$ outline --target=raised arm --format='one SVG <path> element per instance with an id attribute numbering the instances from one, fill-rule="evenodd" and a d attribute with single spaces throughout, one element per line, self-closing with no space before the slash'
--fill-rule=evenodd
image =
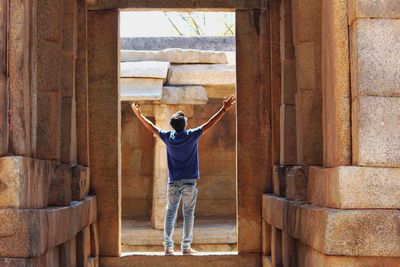
<path id="1" fill-rule="evenodd" d="M 161 130 L 157 127 L 148 119 L 142 114 L 141 113 L 140 107 L 134 103 L 133 102 L 131 106 L 133 111 L 143 125 L 150 131 L 154 134 L 158 135 L 159 137 L 159 131 Z"/>
<path id="2" fill-rule="evenodd" d="M 236 103 L 236 99 L 235 96 L 231 95 L 228 99 L 224 99 L 223 104 L 223 105 L 219 111 L 210 118 L 207 122 L 202 125 L 201 124 L 202 132 L 204 133 L 218 122 L 231 107 Z"/>

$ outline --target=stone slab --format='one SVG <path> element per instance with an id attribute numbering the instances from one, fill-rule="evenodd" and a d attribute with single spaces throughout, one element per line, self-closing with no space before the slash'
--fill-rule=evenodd
<path id="1" fill-rule="evenodd" d="M 188 104 L 192 105 L 203 104 L 207 104 L 208 101 L 207 92 L 203 86 L 164 86 L 162 92 L 162 96 L 161 103 L 166 104 Z"/>
<path id="2" fill-rule="evenodd" d="M 400 50 L 400 21 L 389 19 L 359 19 L 351 25 L 351 39 L 352 91 L 352 97 L 364 95 L 375 96 L 400 96 L 400 62 L 397 58 Z"/>
<path id="3" fill-rule="evenodd" d="M 282 231 L 282 262 L 283 267 L 297 267 L 297 249 L 296 240 L 288 235 L 285 231 Z"/>
<path id="4" fill-rule="evenodd" d="M 322 18 L 323 31 L 322 38 L 323 49 L 322 58 L 322 84 L 323 106 L 323 162 L 324 166 L 328 166 L 351 165 L 351 121 L 350 78 L 349 74 L 350 72 L 349 31 L 347 23 L 347 0 L 340 0 L 338 1 L 323 1 L 323 9 L 324 15 Z"/>
<path id="5" fill-rule="evenodd" d="M 72 199 L 71 188 L 71 166 L 61 164 L 54 166 L 56 164 L 52 164 L 54 169 L 51 175 L 50 179 L 50 183 L 48 201 L 48 205 L 53 206 L 69 206 Z"/>
<path id="6" fill-rule="evenodd" d="M 293 40 L 293 19 L 290 13 L 291 9 L 291 0 L 283 0 L 285 1 L 281 1 L 281 11 L 280 30 L 281 28 L 280 42 L 282 45 L 280 46 L 281 52 L 281 57 L 282 61 L 286 60 L 287 59 L 294 59 L 295 57 L 295 52 Z M 289 9 L 289 15 L 286 11 L 282 11 L 285 9 Z"/>
<path id="7" fill-rule="evenodd" d="M 90 168 L 79 165 L 72 168 L 71 187 L 72 199 L 75 200 L 81 200 L 85 198 L 89 193 L 90 183 Z"/>
<path id="8" fill-rule="evenodd" d="M 362 18 L 372 18 L 376 19 L 381 18 L 390 18 L 395 19 L 400 18 L 400 3 L 396 0 L 382 0 L 378 1 L 360 0 L 351 0 L 348 5 L 349 11 L 349 25 L 353 23 L 355 19 Z"/>
<path id="9" fill-rule="evenodd" d="M 65 242 L 59 246 L 59 252 L 60 266 L 63 267 L 75 267 L 77 266 L 76 255 L 76 249 L 77 251 L 76 244 L 76 239 L 75 237 Z"/>
<path id="10" fill-rule="evenodd" d="M 91 247 L 90 255 L 93 257 L 98 257 L 99 255 L 99 241 L 97 223 L 94 223 L 90 225 L 90 237 L 91 243 L 90 247 Z"/>
<path id="11" fill-rule="evenodd" d="M 322 101 L 320 92 L 318 92 L 311 90 L 306 90 L 296 94 L 296 118 L 297 150 L 297 165 L 321 165 L 323 160 L 322 122 Z"/>
<path id="12" fill-rule="evenodd" d="M 359 257 L 339 256 L 335 256 L 325 255 L 313 249 L 308 246 L 301 243 L 302 242 L 297 241 L 296 244 L 298 255 L 297 267 L 318 267 L 322 266 L 327 267 L 379 267 L 397 267 L 399 264 L 399 257 Z"/>
<path id="13" fill-rule="evenodd" d="M 294 43 L 297 44 L 300 42 L 306 42 L 314 40 L 320 38 L 321 30 L 322 6 L 323 1 L 317 0 L 292 0 L 292 6 L 293 28 L 293 33 Z"/>
<path id="14" fill-rule="evenodd" d="M 120 63 L 120 76 L 123 78 L 156 78 L 165 80 L 167 77 L 170 64 L 169 62 L 155 61 L 141 61 L 139 62 L 124 62 Z"/>
<path id="15" fill-rule="evenodd" d="M 275 227 L 270 227 L 272 228 L 271 243 L 271 260 L 272 266 L 283 266 L 282 243 L 282 230 L 279 229 Z"/>
<path id="16" fill-rule="evenodd" d="M 252 129 L 252 131 L 238 131 L 237 136 L 237 184 L 238 192 L 237 196 L 238 206 L 238 253 L 261 253 L 261 202 L 262 192 L 272 192 L 272 182 L 271 157 L 268 151 L 272 151 L 270 141 L 272 137 L 270 121 L 271 85 L 269 64 L 264 64 L 270 60 L 269 48 L 270 15 L 268 9 L 254 10 L 236 10 L 237 58 L 237 96 L 239 100 L 237 104 L 237 129 Z"/>
<path id="17" fill-rule="evenodd" d="M 167 83 L 171 85 L 236 85 L 236 67 L 234 66 L 219 64 L 210 65 L 204 64 L 194 64 L 190 65 L 171 65 L 168 79 Z"/>
<path id="18" fill-rule="evenodd" d="M 236 94 L 236 90 L 235 86 L 230 86 L 218 85 L 216 86 L 204 86 L 206 90 L 208 98 L 208 99 L 217 98 L 222 99 L 225 97 L 229 97 L 230 95 L 234 95 Z"/>
<path id="19" fill-rule="evenodd" d="M 296 69 L 296 63 L 295 59 L 285 59 L 282 63 L 282 78 L 281 82 L 282 94 L 281 104 L 284 105 L 294 105 L 295 103 L 295 96 L 297 88 Z"/>
<path id="20" fill-rule="evenodd" d="M 304 166 L 293 166 L 292 168 L 288 169 L 286 176 L 286 198 L 290 200 L 306 200 L 307 196 L 308 173 L 308 167 Z"/>
<path id="21" fill-rule="evenodd" d="M 309 41 L 307 42 L 303 42 L 296 44 L 296 74 L 297 86 L 298 90 L 316 90 L 316 72 L 315 51 L 316 47 L 315 46 L 314 41 Z"/>
<path id="22" fill-rule="evenodd" d="M 89 131 L 90 155 L 90 170 L 91 174 L 90 189 L 96 195 L 98 207 L 98 222 L 100 255 L 119 256 L 121 241 L 120 236 L 121 214 L 120 192 L 121 188 L 120 145 L 121 139 L 120 132 L 121 114 L 119 84 L 119 49 L 119 10 L 108 10 L 99 12 L 93 11 L 88 11 L 88 53 L 89 129 L 96 129 L 96 131 Z"/>
<path id="23" fill-rule="evenodd" d="M 173 266 L 177 267 L 196 266 L 225 267 L 235 266 L 238 267 L 252 267 L 261 266 L 261 258 L 259 254 L 243 254 L 237 255 L 230 253 L 220 253 L 208 253 L 187 257 L 178 256 L 170 257 L 166 257 L 161 253 L 157 254 L 153 253 L 131 254 L 127 253 L 122 255 L 122 257 L 100 257 L 100 267 L 119 267 L 134 266 L 136 265 L 146 267 L 150 267 Z"/>
<path id="24" fill-rule="evenodd" d="M 398 115 L 400 106 L 400 98 L 396 97 L 382 97 L 362 96 L 356 98 L 352 104 L 352 136 L 353 164 L 359 166 L 400 167 L 400 135 L 398 129 L 400 123 L 400 119 Z"/>
<path id="25" fill-rule="evenodd" d="M 49 161 L 45 161 L 34 159 L 17 156 L 10 156 L 6 157 L 0 157 L 0 208 L 20 208 L 24 209 L 29 208 L 43 208 L 47 207 L 51 170 L 51 164 Z"/>
<path id="26" fill-rule="evenodd" d="M 310 167 L 310 172 L 308 190 L 308 200 L 313 204 L 319 206 L 342 209 L 400 209 L 400 176 L 400 170 L 397 168 L 379 168 L 367 167 L 345 166 L 330 168 Z"/>
<path id="27" fill-rule="evenodd" d="M 77 266 L 87 266 L 88 260 L 90 256 L 90 250 L 91 252 L 90 243 L 91 245 L 90 238 L 90 228 L 88 227 L 84 227 L 77 235 L 76 241 L 77 243 Z"/>
<path id="28" fill-rule="evenodd" d="M 297 162 L 297 139 L 296 130 L 297 132 L 296 125 L 296 105 L 281 105 L 280 108 L 280 164 L 285 165 L 295 165 Z"/>
<path id="29" fill-rule="evenodd" d="M 263 219 L 262 222 L 262 254 L 266 256 L 271 255 L 271 240 L 272 230 L 271 225 L 266 222 L 267 221 Z"/>
<path id="30" fill-rule="evenodd" d="M 227 64 L 227 58 L 225 53 L 216 51 L 206 50 L 184 49 L 176 48 L 167 49 L 158 51 L 132 50 L 121 50 L 121 62 L 144 61 L 163 61 L 172 63 L 177 64 L 218 64 Z"/>
<path id="31" fill-rule="evenodd" d="M 121 101 L 149 100 L 162 100 L 163 83 L 162 79 L 126 78 L 122 78 L 120 86 L 121 86 L 121 98 L 120 96 Z"/>

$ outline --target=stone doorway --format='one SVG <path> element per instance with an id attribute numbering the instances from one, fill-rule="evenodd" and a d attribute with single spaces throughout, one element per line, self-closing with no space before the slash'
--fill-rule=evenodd
<path id="1" fill-rule="evenodd" d="M 142 113 L 163 129 L 170 130 L 169 117 L 177 111 L 182 110 L 188 118 L 188 128 L 195 128 L 207 121 L 221 106 L 224 97 L 236 94 L 235 35 L 222 35 L 227 30 L 234 34 L 234 12 L 175 12 L 147 11 L 125 12 L 121 11 L 120 16 L 121 46 L 120 65 L 121 137 L 122 164 L 121 168 L 122 200 L 122 232 L 121 236 L 123 252 L 139 252 L 162 251 L 162 241 L 165 211 L 166 187 L 168 176 L 165 144 L 157 137 L 152 135 L 144 128 L 133 114 L 130 106 L 133 101 L 141 106 Z M 196 212 L 193 247 L 201 251 L 213 252 L 218 251 L 235 251 L 237 242 L 236 227 L 236 112 L 234 108 L 208 133 L 200 138 L 199 147 L 201 178 L 198 183 L 199 193 Z M 219 19 L 227 19 L 221 23 L 221 32 L 216 32 L 211 35 L 202 35 L 199 31 L 181 37 L 181 31 L 186 29 L 179 25 L 172 24 L 166 27 L 161 24 L 170 22 L 163 16 L 173 17 L 176 22 L 184 22 L 183 15 L 203 23 L 198 26 L 203 32 L 211 30 Z M 182 235 L 182 211 L 180 207 L 174 237 L 177 247 Z M 132 21 L 136 21 L 141 25 L 150 25 L 145 29 L 139 28 L 135 31 Z M 158 29 L 172 30 L 168 35 Z M 180 31 L 175 33 L 173 27 L 180 27 Z"/>
<path id="2" fill-rule="evenodd" d="M 104 266 L 117 266 L 121 264 L 129 265 L 130 261 L 139 262 L 142 256 L 134 255 L 125 255 L 121 259 L 121 187 L 120 130 L 119 68 L 120 44 L 118 38 L 110 38 L 110 36 L 118 36 L 119 28 L 119 12 L 121 8 L 150 8 L 162 10 L 186 8 L 186 10 L 200 9 L 207 10 L 224 10 L 236 12 L 237 36 L 236 40 L 237 76 L 237 128 L 247 130 L 238 131 L 237 140 L 237 215 L 238 255 L 222 255 L 197 258 L 199 264 L 208 262 L 221 263 L 234 263 L 238 266 L 260 266 L 261 238 L 261 202 L 262 194 L 271 191 L 270 136 L 270 68 L 268 63 L 270 56 L 269 48 L 270 16 L 268 3 L 248 3 L 244 1 L 225 1 L 215 6 L 214 1 L 194 2 L 179 1 L 175 3 L 169 2 L 99 2 L 90 6 L 88 12 L 89 70 L 89 86 L 90 112 L 92 116 L 90 129 L 98 129 L 90 131 L 91 151 L 95 152 L 91 158 L 93 171 L 93 189 L 98 197 L 99 229 L 100 249 Z M 150 262 L 158 258 L 144 256 L 149 265 L 156 266 Z M 188 261 L 182 260 L 181 265 Z"/>

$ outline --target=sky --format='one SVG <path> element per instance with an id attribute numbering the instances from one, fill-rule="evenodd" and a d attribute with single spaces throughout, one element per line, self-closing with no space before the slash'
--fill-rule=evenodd
<path id="1" fill-rule="evenodd" d="M 121 37 L 150 37 L 179 36 L 194 36 L 198 35 L 190 26 L 192 20 L 190 19 L 189 15 L 194 18 L 202 35 L 213 36 L 231 35 L 235 30 L 235 12 L 183 12 L 185 13 L 175 12 L 147 11 L 137 11 L 135 12 L 121 12 L 120 21 L 120 33 Z M 171 23 L 170 20 L 175 24 L 181 34 L 180 35 Z M 181 17 L 186 17 L 188 22 L 187 22 Z M 228 30 L 229 27 L 231 31 Z"/>

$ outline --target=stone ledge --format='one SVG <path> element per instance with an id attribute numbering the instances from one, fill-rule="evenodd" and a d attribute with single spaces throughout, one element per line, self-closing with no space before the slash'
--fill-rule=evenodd
<path id="1" fill-rule="evenodd" d="M 337 256 L 333 256 L 325 255 L 298 241 L 296 242 L 297 254 L 297 267 L 318 267 L 322 266 L 325 267 L 375 267 L 379 266 L 390 267 L 395 267 L 399 266 L 400 258 L 394 257 L 357 257 Z"/>
<path id="2" fill-rule="evenodd" d="M 345 166 L 331 168 L 311 167 L 308 188 L 308 199 L 312 204 L 324 207 L 343 209 L 400 209 L 400 168 L 381 168 L 367 167 Z"/>
<path id="3" fill-rule="evenodd" d="M 97 208 L 95 196 L 88 196 L 84 201 L 74 202 L 69 206 L 65 207 L 56 207 L 45 209 L 4 209 L 0 210 L 0 220 L 2 223 L 0 226 L 0 255 L 3 257 L 37 257 L 43 255 L 46 251 L 63 243 L 75 236 L 83 228 L 93 223 L 97 220 Z"/>
<path id="4" fill-rule="evenodd" d="M 395 209 L 391 210 L 342 210 L 318 207 L 300 202 L 292 201 L 268 195 L 263 195 L 263 217 L 270 224 L 287 232 L 289 236 L 297 239 L 323 254 L 332 255 L 357 256 L 371 256 L 400 257 L 400 245 L 398 231 L 400 224 L 400 211 Z"/>
<path id="5" fill-rule="evenodd" d="M 261 258 L 259 254 L 253 254 L 233 255 L 229 253 L 225 255 L 216 253 L 201 253 L 195 256 L 180 256 L 166 257 L 162 254 L 157 254 L 128 255 L 120 257 L 100 257 L 100 266 L 107 267 L 128 267 L 132 266 L 153 267 L 158 267 L 171 266 L 178 267 L 197 266 L 220 267 L 226 267 L 230 266 L 241 267 L 252 267 L 261 266 Z"/>

